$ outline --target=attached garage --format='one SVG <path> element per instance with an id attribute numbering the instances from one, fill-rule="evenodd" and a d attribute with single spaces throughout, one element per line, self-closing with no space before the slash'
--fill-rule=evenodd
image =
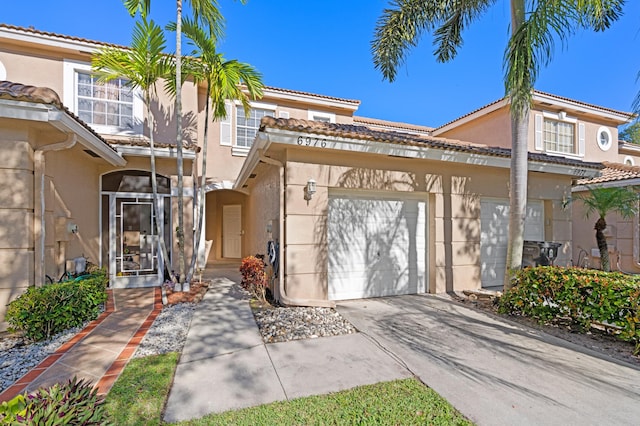
<path id="1" fill-rule="evenodd" d="M 481 199 L 481 282 L 483 288 L 503 285 L 504 275 L 506 264 L 508 240 L 509 208 L 509 201 L 500 199 Z M 525 224 L 524 240 L 544 241 L 544 213 L 542 201 L 528 201 Z"/>
<path id="2" fill-rule="evenodd" d="M 407 194 L 381 194 L 351 191 L 351 192 L 329 192 L 327 227 L 328 267 L 328 296 L 330 300 L 338 300 L 418 293 L 425 292 L 426 236 L 426 202 L 424 197 Z"/>

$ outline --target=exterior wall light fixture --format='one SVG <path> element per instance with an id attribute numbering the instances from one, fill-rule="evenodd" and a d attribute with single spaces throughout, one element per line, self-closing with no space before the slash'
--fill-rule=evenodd
<path id="1" fill-rule="evenodd" d="M 308 201 L 312 200 L 312 196 L 316 193 L 316 182 L 314 179 L 310 178 L 307 182 L 307 184 L 304 188 L 304 199 Z"/>

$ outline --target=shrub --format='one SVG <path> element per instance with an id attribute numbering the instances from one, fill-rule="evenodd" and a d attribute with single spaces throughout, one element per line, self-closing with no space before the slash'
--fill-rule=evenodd
<path id="1" fill-rule="evenodd" d="M 9 330 L 23 332 L 26 338 L 37 341 L 48 338 L 53 335 L 72 327 L 80 326 L 85 322 L 96 318 L 101 310 L 101 305 L 107 300 L 106 287 L 109 278 L 103 269 L 79 281 L 70 281 L 52 284 L 41 287 L 31 287 L 23 294 L 9 304 L 5 318 L 9 325 Z"/>
<path id="2" fill-rule="evenodd" d="M 248 256 L 242 260 L 240 270 L 242 277 L 241 286 L 249 291 L 252 295 L 260 300 L 265 301 L 267 282 L 264 261 L 254 256 Z"/>
<path id="3" fill-rule="evenodd" d="M 631 276 L 616 272 L 606 272 L 586 269 L 553 267 L 537 267 L 520 270 L 515 279 L 515 285 L 500 298 L 499 309 L 501 313 L 519 314 L 531 317 L 543 322 L 563 318 L 567 318 L 584 329 L 589 329 L 593 322 L 615 326 L 620 332 L 616 335 L 621 339 L 635 343 L 637 354 L 640 350 L 640 277 Z"/>
<path id="4" fill-rule="evenodd" d="M 92 388 L 91 382 L 74 378 L 63 384 L 56 384 L 49 388 L 41 388 L 31 394 L 20 395 L 8 402 L 3 403 L 0 407 L 0 423 L 15 425 L 41 425 L 45 426 L 64 425 L 106 425 L 103 403 L 103 399 L 97 395 L 97 390 Z"/>

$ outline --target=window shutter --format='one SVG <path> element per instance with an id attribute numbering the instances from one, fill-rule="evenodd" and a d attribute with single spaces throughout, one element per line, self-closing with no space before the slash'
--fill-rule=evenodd
<path id="1" fill-rule="evenodd" d="M 233 106 L 231 102 L 225 101 L 226 118 L 220 121 L 220 145 L 227 146 L 231 146 L 232 144 L 231 136 L 232 132 L 232 120 Z"/>
<path id="2" fill-rule="evenodd" d="M 578 155 L 580 156 L 584 156 L 585 154 L 585 124 L 583 123 L 579 123 L 578 126 Z"/>
<path id="3" fill-rule="evenodd" d="M 543 116 L 540 114 L 535 114 L 535 149 L 539 151 L 544 151 L 543 138 Z"/>

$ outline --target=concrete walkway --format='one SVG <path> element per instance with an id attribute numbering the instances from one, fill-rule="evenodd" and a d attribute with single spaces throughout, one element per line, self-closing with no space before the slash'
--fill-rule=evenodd
<path id="1" fill-rule="evenodd" d="M 119 289 L 109 290 L 106 311 L 89 324 L 85 328 L 7 389 L 0 394 L 0 402 L 7 401 L 24 391 L 31 392 L 40 387 L 47 387 L 59 382 L 65 382 L 74 377 L 86 379 L 94 384 L 99 394 L 104 395 L 109 391 L 136 350 L 140 342 L 162 308 L 160 288 L 143 288 L 139 289 Z"/>
<path id="2" fill-rule="evenodd" d="M 338 303 L 338 311 L 358 329 L 405 364 L 409 370 L 451 403 L 466 416 L 479 425 L 638 425 L 640 421 L 640 368 L 611 359 L 543 333 L 519 326 L 437 297 L 426 295 L 416 295 Z"/>
<path id="3" fill-rule="evenodd" d="M 164 420 L 170 422 L 198 418 L 208 414 L 312 395 L 322 394 L 409 376 L 409 372 L 362 334 L 278 343 L 265 345 L 262 341 L 246 296 L 235 289 L 234 283 L 240 279 L 236 269 L 216 269 L 210 277 L 213 281 L 204 299 L 197 307 L 177 369 L 166 407 Z"/>

